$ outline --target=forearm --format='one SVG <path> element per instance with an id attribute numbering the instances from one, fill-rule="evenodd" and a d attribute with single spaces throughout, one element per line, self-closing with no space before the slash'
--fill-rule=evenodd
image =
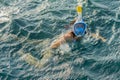
<path id="1" fill-rule="evenodd" d="M 94 33 L 91 33 L 91 35 L 93 38 L 100 39 L 104 42 L 107 40 L 103 37 Z"/>
<path id="2" fill-rule="evenodd" d="M 66 42 L 65 41 L 64 37 L 62 37 L 56 40 L 51 44 L 50 48 L 54 48 L 52 49 L 59 47 L 62 43 Z"/>

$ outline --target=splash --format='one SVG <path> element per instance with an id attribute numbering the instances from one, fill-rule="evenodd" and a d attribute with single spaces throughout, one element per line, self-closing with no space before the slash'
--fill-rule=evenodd
<path id="1" fill-rule="evenodd" d="M 60 52 L 63 54 L 70 51 L 71 49 L 67 43 L 63 43 L 65 44 L 61 44 L 60 47 Z"/>
<path id="2" fill-rule="evenodd" d="M 103 4 L 98 3 L 91 0 L 89 1 L 93 2 L 91 3 L 98 7 L 105 9 L 109 9 L 109 7 Z"/>
<path id="3" fill-rule="evenodd" d="M 116 27 L 115 29 L 116 23 L 115 21 L 112 27 L 112 33 L 113 33 L 108 42 L 108 45 L 110 45 L 113 40 L 114 39 L 116 34 L 117 34 L 116 31 Z M 120 6 L 119 9 L 116 14 L 115 18 L 117 21 L 118 17 L 118 15 L 120 14 L 118 14 L 120 10 Z"/>
<path id="4" fill-rule="evenodd" d="M 115 29 L 115 22 L 112 27 L 112 33 L 113 33 L 108 42 L 108 45 L 110 45 L 114 38 L 116 34 Z"/>
<path id="5" fill-rule="evenodd" d="M 10 20 L 9 13 L 8 14 L 7 9 L 0 9 L 0 24 L 3 23 L 8 22 Z"/>

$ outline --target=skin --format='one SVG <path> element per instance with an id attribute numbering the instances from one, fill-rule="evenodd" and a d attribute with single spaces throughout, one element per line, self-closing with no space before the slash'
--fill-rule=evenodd
<path id="1" fill-rule="evenodd" d="M 91 33 L 91 35 L 93 38 L 100 39 L 104 42 L 106 42 L 106 39 L 103 37 L 94 33 Z"/>
<path id="2" fill-rule="evenodd" d="M 50 46 L 50 48 L 54 49 L 58 47 L 62 44 L 69 40 L 71 40 L 75 39 L 75 40 L 79 38 L 77 37 L 72 37 L 74 36 L 72 32 L 74 31 L 70 31 L 65 34 L 63 35 L 65 36 L 62 36 L 58 39 L 53 42 Z M 107 40 L 103 37 L 94 33 L 91 33 L 91 35 L 93 38 L 100 39 L 104 42 Z M 69 24 L 72 25 L 75 23 L 76 19 L 75 19 Z"/>
<path id="3" fill-rule="evenodd" d="M 58 39 L 53 42 L 50 46 L 50 48 L 52 48 L 53 49 L 58 47 L 62 44 L 69 40 L 77 39 L 77 37 L 72 38 L 74 37 L 73 36 L 72 32 L 74 31 L 70 31 L 68 32 L 63 36 L 62 36 Z M 74 20 L 70 22 L 69 26 L 73 25 L 75 23 L 76 19 L 76 17 Z"/>
<path id="4" fill-rule="evenodd" d="M 75 39 L 73 37 L 72 31 L 69 32 L 65 34 L 65 35 L 60 37 L 59 39 L 55 41 L 51 44 L 50 48 L 56 48 L 60 46 L 62 44 L 69 40 Z"/>

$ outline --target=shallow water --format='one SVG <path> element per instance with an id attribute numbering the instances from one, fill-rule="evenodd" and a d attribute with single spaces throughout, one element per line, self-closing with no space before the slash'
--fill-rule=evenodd
<path id="1" fill-rule="evenodd" d="M 77 15 L 75 9 L 77 4 L 77 0 L 21 0 L 0 0 L 0 64 L 0 80 L 30 80 L 61 79 L 65 80 L 66 79 L 91 80 L 119 80 L 120 78 L 120 35 L 120 0 L 85 0 L 83 8 L 83 17 L 87 24 L 88 24 L 88 28 L 90 33 L 98 33 L 108 40 L 105 42 L 86 36 L 80 41 L 76 42 L 68 43 L 61 45 L 58 49 L 54 50 L 50 50 L 49 47 L 52 41 L 56 39 L 61 35 L 62 35 L 67 31 L 64 26 L 74 19 Z"/>

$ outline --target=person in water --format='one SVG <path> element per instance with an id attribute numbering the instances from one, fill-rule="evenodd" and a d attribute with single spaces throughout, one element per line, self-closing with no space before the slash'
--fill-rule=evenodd
<path id="1" fill-rule="evenodd" d="M 68 32 L 62 36 L 60 37 L 51 44 L 50 47 L 51 48 L 53 49 L 58 47 L 62 44 L 63 44 L 68 41 L 71 40 L 71 41 L 74 40 L 81 39 L 87 32 L 87 26 L 85 22 L 83 21 L 76 21 L 76 19 L 74 20 L 70 23 L 70 26 L 73 26 L 73 30 L 72 30 Z M 107 40 L 101 36 L 98 35 L 94 33 L 91 33 L 91 36 L 95 38 L 100 39 L 104 42 Z"/>

